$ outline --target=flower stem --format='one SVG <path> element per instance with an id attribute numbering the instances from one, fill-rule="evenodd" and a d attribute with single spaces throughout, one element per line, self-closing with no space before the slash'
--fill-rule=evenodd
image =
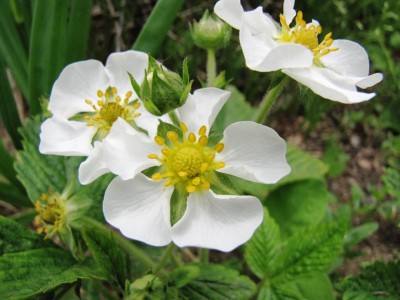
<path id="1" fill-rule="evenodd" d="M 171 242 L 166 248 L 159 262 L 153 268 L 153 273 L 156 274 L 162 269 L 171 257 L 172 254 L 175 247 L 173 243 Z"/>
<path id="2" fill-rule="evenodd" d="M 274 79 L 271 85 L 272 86 L 274 86 L 268 90 L 260 104 L 258 112 L 255 118 L 254 117 L 254 121 L 261 124 L 265 123 L 266 120 L 274 104 L 281 93 L 288 80 L 288 76 L 283 76 L 279 81 L 278 79 L 278 83 L 274 84 Z"/>
<path id="3" fill-rule="evenodd" d="M 207 264 L 209 261 L 209 249 L 201 248 L 199 250 L 199 254 L 200 262 L 204 264 Z"/>
<path id="4" fill-rule="evenodd" d="M 216 67 L 215 50 L 213 49 L 208 49 L 207 52 L 207 85 L 208 87 L 212 87 L 216 77 Z"/>
<path id="5" fill-rule="evenodd" d="M 136 259 L 145 266 L 151 269 L 154 265 L 154 261 L 141 250 L 128 240 L 124 238 L 118 234 L 115 234 L 114 237 L 117 244 L 133 257 Z M 84 222 L 84 223 L 102 231 L 115 233 L 113 230 L 107 227 L 103 224 L 91 218 L 87 217 L 81 217 Z"/>

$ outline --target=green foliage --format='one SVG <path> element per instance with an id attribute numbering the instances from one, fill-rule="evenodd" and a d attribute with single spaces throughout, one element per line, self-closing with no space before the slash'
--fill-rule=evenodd
<path id="1" fill-rule="evenodd" d="M 280 227 L 281 233 L 283 238 L 286 238 L 311 225 L 315 225 L 319 224 L 326 214 L 328 207 L 328 192 L 325 183 L 320 180 L 306 180 L 286 185 L 273 191 L 266 199 L 264 203 L 268 208 L 272 217 L 276 220 Z"/>
<path id="2" fill-rule="evenodd" d="M 350 158 L 348 154 L 344 153 L 340 148 L 338 141 L 334 140 L 330 140 L 332 141 L 328 141 L 326 147 L 325 145 L 324 153 L 322 159 L 325 163 L 329 166 L 328 175 L 332 177 L 336 177 L 340 175 L 345 171 L 347 162 Z"/>
<path id="3" fill-rule="evenodd" d="M 371 235 L 378 230 L 379 226 L 380 225 L 376 222 L 368 222 L 356 227 L 351 228 L 348 232 L 345 237 L 345 246 L 346 250 L 353 246 L 357 244 Z"/>
<path id="4" fill-rule="evenodd" d="M 51 247 L 51 242 L 43 240 L 43 236 L 36 233 L 30 230 L 28 230 L 23 226 L 16 222 L 10 219 L 0 216 L 0 256 L 5 255 L 3 254 L 18 252 L 46 247 Z"/>
<path id="5" fill-rule="evenodd" d="M 378 261 L 367 267 L 357 276 L 350 276 L 346 278 L 338 285 L 338 289 L 342 292 L 344 300 L 378 300 L 376 299 L 394 300 L 400 298 L 400 261 L 393 261 L 386 263 Z"/>
<path id="6" fill-rule="evenodd" d="M 172 6 L 169 0 L 159 0 L 153 10 L 146 23 L 142 29 L 132 48 L 132 49 L 141 51 L 149 53 L 154 56 L 157 54 L 167 33 L 177 14 L 181 9 L 185 1 L 183 0 L 176 0 Z"/>
<path id="7" fill-rule="evenodd" d="M 127 273 L 127 266 L 125 254 L 121 250 L 115 243 L 114 233 L 110 232 L 104 232 L 90 228 L 82 230 L 82 235 L 85 242 L 91 252 L 98 267 L 102 272 L 103 276 L 110 282 L 116 281 L 123 291 L 126 278 L 128 278 Z"/>
<path id="8" fill-rule="evenodd" d="M 326 298 L 317 298 L 324 294 L 327 299 L 332 299 L 332 288 L 329 280 L 324 273 L 329 269 L 342 248 L 343 241 L 346 225 L 342 220 L 329 223 L 322 223 L 317 226 L 310 226 L 298 232 L 285 241 L 280 241 L 280 233 L 279 228 L 271 217 L 265 212 L 264 219 L 262 224 L 245 247 L 245 259 L 251 270 L 260 278 L 262 287 L 258 299 L 324 299 Z M 319 289 L 313 292 L 312 289 Z"/>
<path id="9" fill-rule="evenodd" d="M 185 297 L 192 300 L 209 299 L 221 300 L 230 299 L 250 299 L 256 290 L 256 286 L 248 277 L 241 275 L 235 270 L 228 269 L 220 265 L 210 265 L 187 265 L 176 269 L 171 275 L 170 279 L 175 281 L 176 286 L 180 289 L 180 293 Z"/>

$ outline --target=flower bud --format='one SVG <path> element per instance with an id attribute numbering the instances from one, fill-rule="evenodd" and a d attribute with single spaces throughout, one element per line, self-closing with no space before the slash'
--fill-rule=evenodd
<path id="1" fill-rule="evenodd" d="M 191 33 L 194 43 L 199 47 L 203 49 L 213 49 L 215 50 L 222 47 L 226 45 L 229 40 L 231 36 L 231 27 L 213 14 L 211 16 L 207 10 L 199 22 L 194 21 L 193 25 L 191 27 Z"/>
<path id="2" fill-rule="evenodd" d="M 183 105 L 188 97 L 192 83 L 189 79 L 187 63 L 186 58 L 183 64 L 183 72 L 182 77 L 176 73 L 168 70 L 163 67 L 153 58 L 149 55 L 149 66 L 145 73 L 145 78 L 140 86 L 133 77 L 129 74 L 130 76 L 132 86 L 136 93 L 141 99 L 146 109 L 155 116 L 160 116 L 169 112 Z"/>

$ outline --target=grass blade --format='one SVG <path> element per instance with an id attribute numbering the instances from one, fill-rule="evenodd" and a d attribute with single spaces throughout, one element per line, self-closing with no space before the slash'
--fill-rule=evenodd
<path id="1" fill-rule="evenodd" d="M 181 9 L 185 1 L 186 0 L 175 0 L 172 5 L 171 0 L 158 0 L 152 12 L 140 33 L 133 46 L 132 45 L 132 49 L 141 51 L 149 53 L 154 57 L 158 52 L 166 35 L 176 16 Z"/>

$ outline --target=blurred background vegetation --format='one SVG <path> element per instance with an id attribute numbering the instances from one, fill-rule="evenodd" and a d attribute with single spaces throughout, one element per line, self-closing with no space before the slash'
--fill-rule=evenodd
<path id="1" fill-rule="evenodd" d="M 346 264 L 339 270 L 340 276 L 358 272 L 361 262 L 379 259 L 394 259 L 399 257 L 400 245 L 400 235 L 398 227 L 400 215 L 400 108 L 398 96 L 400 91 L 400 2 L 396 0 L 337 0 L 333 1 L 297 0 L 295 9 L 303 11 L 305 20 L 317 19 L 323 27 L 323 35 L 332 31 L 334 39 L 351 39 L 363 45 L 369 54 L 372 72 L 383 72 L 384 81 L 372 89 L 378 95 L 369 102 L 348 106 L 323 99 L 292 81 L 276 104 L 268 124 L 277 130 L 288 142 L 308 151 L 322 159 L 329 167 L 328 175 L 332 209 L 351 215 L 354 226 L 365 225 L 355 231 L 346 253 Z M 56 1 L 41 2 L 56 13 L 50 19 L 48 14 L 43 15 L 42 24 L 38 21 L 32 24 L 33 1 L 10 0 L 10 10 L 0 10 L 0 58 L 1 114 L 2 121 L 1 134 L 4 145 L 0 150 L 13 151 L 22 147 L 16 128 L 22 124 L 28 115 L 40 112 L 40 105 L 35 99 L 41 96 L 39 86 L 45 86 L 49 94 L 52 83 L 65 65 L 73 61 L 91 58 L 104 61 L 111 52 L 130 49 L 137 39 L 156 2 L 155 0 L 115 0 L 71 1 L 76 5 L 80 5 L 82 12 L 90 10 L 90 14 L 76 14 L 68 17 L 82 20 L 79 28 L 64 28 L 58 22 L 62 12 Z M 172 0 L 170 5 L 183 6 L 159 47 L 151 50 L 153 55 L 171 69 L 180 67 L 184 58 L 188 56 L 192 78 L 205 81 L 206 56 L 204 51 L 194 46 L 189 31 L 189 25 L 194 19 L 199 20 L 206 9 L 212 11 L 215 1 L 194 1 Z M 242 92 L 248 102 L 256 106 L 262 98 L 272 79 L 271 74 L 253 72 L 246 68 L 239 44 L 237 31 L 233 31 L 231 42 L 217 53 L 218 70 L 225 70 L 227 79 Z M 260 6 L 277 18 L 282 9 L 283 1 L 262 0 L 241 1 L 246 10 Z M 37 76 L 44 65 L 51 69 L 48 79 Z M 44 29 L 59 26 L 64 35 L 55 35 Z M 14 60 L 7 56 L 7 51 L 11 47 L 19 60 Z M 50 41 L 54 49 L 61 49 L 56 54 L 45 47 Z M 5 78 L 12 83 L 11 89 L 4 83 Z M 62 48 L 61 41 L 69 41 L 66 48 Z M 194 88 L 200 87 L 200 80 L 195 80 Z M 367 237 L 365 241 L 355 247 L 351 246 Z M 17 42 L 13 37 L 19 37 Z"/>

